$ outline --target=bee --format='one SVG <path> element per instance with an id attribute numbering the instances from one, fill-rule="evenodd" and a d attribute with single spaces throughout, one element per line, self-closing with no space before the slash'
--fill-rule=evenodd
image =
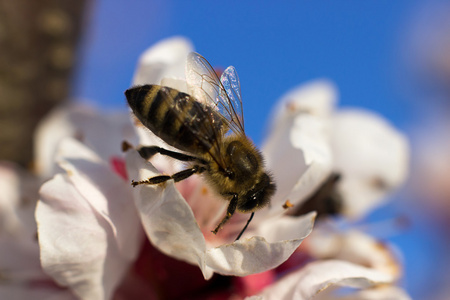
<path id="1" fill-rule="evenodd" d="M 133 187 L 142 184 L 159 184 L 172 179 L 177 183 L 195 174 L 201 174 L 215 191 L 229 202 L 225 216 L 212 232 L 216 234 L 226 224 L 236 211 L 242 213 L 251 213 L 247 223 L 236 238 L 237 241 L 247 228 L 256 211 L 268 205 L 276 189 L 272 175 L 266 171 L 262 155 L 245 134 L 240 83 L 235 67 L 230 66 L 222 74 L 220 79 L 206 59 L 198 53 L 190 53 L 188 57 L 186 78 L 189 94 L 177 90 L 166 86 L 154 85 L 145 85 L 132 87 L 125 92 L 128 104 L 139 121 L 167 144 L 181 151 L 177 152 L 156 146 L 140 147 L 139 152 L 146 159 L 158 153 L 187 163 L 188 168 L 172 175 L 160 175 L 141 181 L 132 181 Z"/>

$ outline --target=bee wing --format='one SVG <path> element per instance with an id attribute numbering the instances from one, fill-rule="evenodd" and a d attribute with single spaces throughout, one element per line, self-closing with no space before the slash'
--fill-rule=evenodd
<path id="1" fill-rule="evenodd" d="M 221 90 L 222 93 L 219 96 L 220 101 L 226 112 L 222 113 L 223 116 L 229 116 L 225 118 L 230 121 L 231 129 L 235 132 L 239 132 L 244 133 L 244 120 L 243 115 L 242 100 L 240 88 L 240 83 L 239 78 L 235 69 L 233 66 L 229 66 L 222 74 L 220 80 L 224 89 Z"/>
<path id="2" fill-rule="evenodd" d="M 198 103 L 192 96 L 167 87 L 161 87 L 159 92 L 162 96 L 163 101 L 166 101 L 166 105 L 170 108 L 170 116 L 173 117 L 173 121 L 181 123 L 187 128 L 188 132 L 184 132 L 184 138 L 189 137 L 196 140 L 203 149 L 209 149 L 208 152 L 212 158 L 218 165 L 224 169 L 226 169 L 226 165 L 220 153 L 220 146 L 222 142 L 223 133 L 229 130 L 223 118 L 214 108 L 202 103 Z M 191 102 L 194 106 L 198 105 L 195 110 L 195 114 L 189 118 L 185 118 L 187 102 Z M 171 145 L 177 147 L 177 145 Z"/>
<path id="3" fill-rule="evenodd" d="M 235 68 L 231 66 L 227 68 L 219 79 L 215 71 L 204 57 L 199 54 L 191 52 L 188 57 L 187 64 L 186 77 L 189 93 L 202 102 L 214 108 L 224 120 L 223 121 L 234 133 L 238 134 L 245 135 L 243 113 L 239 79 Z"/>

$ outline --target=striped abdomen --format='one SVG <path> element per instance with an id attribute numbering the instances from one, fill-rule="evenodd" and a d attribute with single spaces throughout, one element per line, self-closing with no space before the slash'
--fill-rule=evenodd
<path id="1" fill-rule="evenodd" d="M 208 151 L 221 135 L 221 130 L 223 125 L 220 115 L 210 107 L 195 100 L 192 96 L 174 89 L 157 85 L 144 85 L 128 89 L 125 93 L 129 105 L 138 119 L 156 135 L 170 145 L 181 150 L 193 153 L 204 153 Z"/>

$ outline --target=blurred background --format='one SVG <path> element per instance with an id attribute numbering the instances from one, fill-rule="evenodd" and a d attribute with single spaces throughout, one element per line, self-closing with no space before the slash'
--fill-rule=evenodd
<path id="1" fill-rule="evenodd" d="M 52 106 L 67 100 L 89 102 L 104 110 L 126 110 L 123 93 L 130 85 L 138 57 L 145 49 L 164 38 L 180 35 L 190 39 L 201 54 L 217 67 L 235 66 L 240 76 L 246 121 L 246 132 L 259 146 L 264 138 L 264 120 L 268 120 L 272 108 L 281 95 L 297 85 L 319 78 L 326 78 L 334 82 L 339 90 L 339 107 L 356 106 L 376 111 L 409 136 L 412 145 L 411 175 L 407 185 L 392 197 L 394 201 L 374 212 L 365 222 L 379 238 L 392 242 L 399 248 L 404 260 L 405 275 L 401 285 L 416 299 L 446 299 L 450 291 L 450 241 L 449 237 L 450 209 L 450 104 L 450 3 L 446 1 L 420 1 L 416 0 L 323 2 L 301 1 L 240 1 L 215 2 L 209 1 L 146 1 L 142 0 L 42 1 L 34 4 L 24 0 L 14 2 L 0 0 L 0 69 L 1 159 L 11 159 L 28 166 L 31 161 L 32 128 Z M 398 224 L 397 219 L 408 220 L 407 224 Z"/>

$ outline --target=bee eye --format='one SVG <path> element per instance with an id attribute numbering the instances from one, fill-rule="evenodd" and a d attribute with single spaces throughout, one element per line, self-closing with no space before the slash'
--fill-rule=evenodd
<path id="1" fill-rule="evenodd" d="M 235 176 L 234 172 L 229 169 L 231 168 L 226 168 L 224 171 L 226 175 L 226 177 L 227 177 L 233 180 L 235 177 Z"/>

